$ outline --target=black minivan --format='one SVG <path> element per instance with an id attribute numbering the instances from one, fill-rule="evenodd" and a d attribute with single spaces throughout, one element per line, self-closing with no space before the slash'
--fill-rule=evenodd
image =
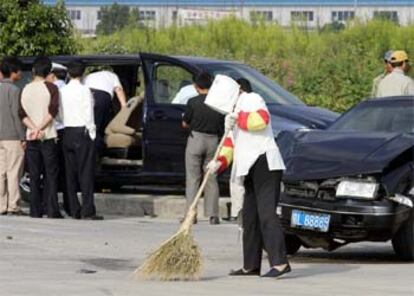
<path id="1" fill-rule="evenodd" d="M 74 59 L 82 59 L 88 67 L 110 67 L 119 77 L 126 93 L 128 98 L 141 97 L 126 124 L 136 131 L 135 136 L 139 139 L 132 145 L 121 147 L 107 147 L 98 164 L 96 180 L 97 188 L 117 188 L 128 185 L 174 185 L 183 186 L 185 177 L 184 154 L 188 133 L 181 125 L 181 118 L 185 108 L 185 104 L 176 103 L 174 99 L 182 88 L 190 84 L 194 73 L 201 70 L 207 71 L 213 75 L 224 74 L 236 79 L 242 77 L 246 78 L 251 81 L 253 90 L 261 95 L 267 102 L 272 118 L 272 125 L 275 138 L 281 130 L 324 129 L 337 118 L 339 114 L 317 107 L 309 107 L 293 95 L 254 69 L 242 63 L 204 58 L 177 56 L 169 56 L 145 53 L 133 55 L 57 56 L 51 57 L 52 61 L 64 65 Z M 22 86 L 31 79 L 31 67 L 34 57 L 23 57 L 24 67 Z M 222 181 L 226 180 L 225 175 Z"/>

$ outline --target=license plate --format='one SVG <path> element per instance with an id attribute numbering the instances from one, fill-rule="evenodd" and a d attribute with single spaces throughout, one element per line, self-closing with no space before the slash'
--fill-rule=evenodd
<path id="1" fill-rule="evenodd" d="M 309 229 L 321 232 L 327 232 L 329 228 L 330 216 L 329 214 L 316 213 L 312 212 L 308 212 L 297 210 L 293 210 L 291 216 L 291 225 L 292 227 Z"/>

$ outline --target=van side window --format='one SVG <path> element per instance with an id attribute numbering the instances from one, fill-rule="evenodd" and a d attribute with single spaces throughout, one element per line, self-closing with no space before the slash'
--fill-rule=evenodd
<path id="1" fill-rule="evenodd" d="M 155 78 L 153 82 L 153 91 L 155 103 L 166 104 L 186 104 L 189 98 L 187 99 L 188 96 L 193 97 L 197 95 L 195 89 L 192 85 L 192 74 L 186 70 L 181 67 L 175 65 L 165 64 L 158 64 L 155 69 Z"/>

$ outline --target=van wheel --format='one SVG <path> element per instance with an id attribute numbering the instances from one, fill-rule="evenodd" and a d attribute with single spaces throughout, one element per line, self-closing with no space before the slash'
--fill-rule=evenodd
<path id="1" fill-rule="evenodd" d="M 405 261 L 414 261 L 414 209 L 412 209 L 410 216 L 404 223 L 393 237 L 392 242 L 393 248 L 395 252 L 398 257 Z"/>
<path id="2" fill-rule="evenodd" d="M 288 255 L 294 255 L 299 250 L 302 245 L 302 243 L 300 239 L 296 236 L 295 235 L 285 234 L 285 237 L 286 251 Z"/>
<path id="3" fill-rule="evenodd" d="M 30 179 L 28 175 L 29 174 L 24 174 L 22 178 L 20 179 L 19 186 L 21 197 L 21 199 L 25 202 L 30 203 Z"/>

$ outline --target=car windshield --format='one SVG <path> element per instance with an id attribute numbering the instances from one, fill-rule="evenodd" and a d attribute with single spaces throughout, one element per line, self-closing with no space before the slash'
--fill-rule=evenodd
<path id="1" fill-rule="evenodd" d="M 328 130 L 339 131 L 377 132 L 407 132 L 411 133 L 414 132 L 414 100 L 400 100 L 396 99 L 395 101 L 373 101 L 365 102 L 353 108 L 342 116 L 328 128 Z"/>
<path id="2" fill-rule="evenodd" d="M 279 104 L 286 105 L 303 105 L 305 104 L 296 97 L 271 80 L 266 77 L 261 73 L 246 65 L 240 64 L 232 64 L 234 63 L 225 64 L 219 63 L 221 64 L 208 64 L 203 67 L 214 76 L 214 75 L 219 74 L 223 74 L 232 77 L 233 79 L 244 78 L 249 80 L 252 85 L 253 91 L 261 95 L 267 103 Z"/>

